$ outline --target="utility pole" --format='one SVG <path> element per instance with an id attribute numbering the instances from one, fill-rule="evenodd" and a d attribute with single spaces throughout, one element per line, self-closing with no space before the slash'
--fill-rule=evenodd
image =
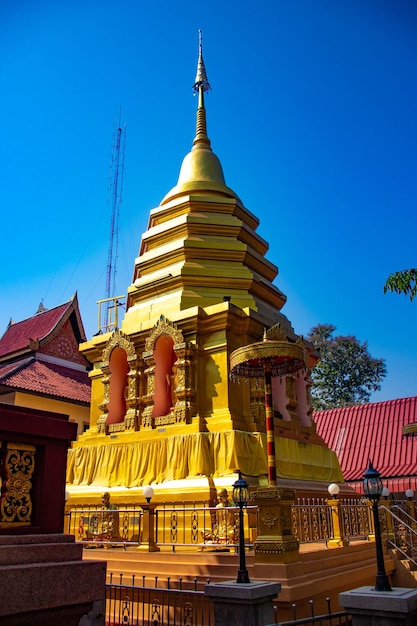
<path id="1" fill-rule="evenodd" d="M 126 126 L 122 129 L 121 122 L 121 111 L 120 111 L 118 124 L 113 133 L 111 162 L 110 164 L 108 198 L 108 203 L 111 207 L 109 240 L 107 266 L 106 273 L 106 282 L 105 299 L 98 302 L 99 306 L 99 330 L 106 332 L 114 330 L 118 327 L 118 308 L 122 303 L 118 300 L 124 298 L 124 296 L 116 296 L 116 282 L 118 249 L 119 227 L 120 208 L 122 201 L 122 196 L 124 172 L 124 163 L 126 136 Z"/>

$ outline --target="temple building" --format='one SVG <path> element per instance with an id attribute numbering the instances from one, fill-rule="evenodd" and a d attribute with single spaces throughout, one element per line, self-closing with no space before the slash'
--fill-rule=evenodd
<path id="1" fill-rule="evenodd" d="M 383 478 L 384 487 L 388 489 L 393 499 L 404 499 L 407 492 L 417 493 L 417 473 L 416 440 L 417 426 L 416 422 L 417 406 L 417 396 L 386 401 L 320 411 L 314 414 L 318 432 L 328 444 L 330 448 L 336 452 L 342 468 L 345 482 L 361 494 L 363 494 L 363 473 L 370 459 Z"/>
<path id="2" fill-rule="evenodd" d="M 79 351 L 79 344 L 85 341 L 86 337 L 80 313 L 77 294 L 67 302 L 47 310 L 41 303 L 35 315 L 19 322 L 10 322 L 0 341 L 0 402 L 17 406 L 69 415 L 69 422 L 76 422 L 78 435 L 88 428 L 91 385 L 88 373 L 91 364 Z"/>
<path id="3" fill-rule="evenodd" d="M 72 503 L 92 502 L 104 489 L 112 492 L 120 503 L 142 495 L 142 487 L 152 483 L 158 501 L 213 499 L 218 487 L 231 487 L 240 470 L 253 488 L 269 485 L 272 469 L 279 487 L 297 488 L 297 494 L 326 494 L 328 483 L 344 481 L 336 455 L 318 434 L 312 416 L 310 393 L 310 372 L 318 357 L 312 346 L 296 333 L 282 311 L 287 298 L 274 283 L 279 270 L 266 256 L 268 244 L 256 231 L 260 222 L 225 181 L 222 166 L 211 147 L 206 120 L 205 95 L 209 88 L 200 41 L 199 54 L 194 90 L 198 97 L 196 132 L 191 151 L 184 157 L 176 185 L 164 196 L 159 206 L 151 211 L 134 265 L 133 282 L 127 289 L 126 312 L 119 328 L 110 326 L 80 345 L 81 353 L 94 365 L 90 374 L 92 386 L 89 428 L 69 450 L 67 478 Z M 270 365 L 271 407 L 266 404 L 265 379 L 257 367 L 265 358 Z M 245 356 L 231 365 L 231 356 L 242 349 Z M 274 458 L 269 453 L 269 444 L 275 444 Z"/>

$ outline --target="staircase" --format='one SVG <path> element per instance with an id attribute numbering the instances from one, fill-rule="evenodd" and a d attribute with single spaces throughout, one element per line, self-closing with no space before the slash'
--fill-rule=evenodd
<path id="1" fill-rule="evenodd" d="M 417 588 L 417 521 L 407 513 L 404 509 L 397 505 L 393 505 L 389 508 L 382 504 L 378 509 L 385 514 L 385 521 L 387 537 L 387 543 L 392 555 L 396 562 L 396 567 L 392 583 L 396 586 Z"/>
<path id="2" fill-rule="evenodd" d="M 154 585 L 156 576 L 159 584 L 165 586 L 168 579 L 174 583 L 181 578 L 184 585 L 194 583 L 194 579 L 197 578 L 200 586 L 204 585 L 209 578 L 210 583 L 221 582 L 227 580 L 235 580 L 239 566 L 239 557 L 236 553 L 227 551 L 211 551 L 206 550 L 199 552 L 183 551 L 178 549 L 174 552 L 166 550 L 158 552 L 142 552 L 134 547 L 129 547 L 125 550 L 118 548 L 99 548 L 91 550 L 84 549 L 84 559 L 91 560 L 107 561 L 107 581 L 113 575 L 112 583 L 119 582 L 120 574 L 123 574 L 123 583 L 129 583 L 134 574 L 136 584 L 141 585 L 144 577 L 146 585 Z M 252 552 L 246 552 L 246 564 L 250 577 L 254 578 L 254 557 Z"/>

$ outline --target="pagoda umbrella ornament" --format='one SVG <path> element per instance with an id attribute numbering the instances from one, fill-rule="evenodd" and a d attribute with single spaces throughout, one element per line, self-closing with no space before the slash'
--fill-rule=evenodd
<path id="1" fill-rule="evenodd" d="M 272 377 L 284 377 L 305 367 L 305 354 L 302 342 L 293 343 L 286 340 L 271 340 L 267 338 L 267 334 L 265 330 L 263 341 L 244 346 L 232 352 L 230 358 L 230 375 L 232 379 L 236 377 L 247 379 L 253 378 L 264 379 L 267 446 L 268 464 L 268 477 L 269 485 L 276 486 L 277 482 L 272 399 Z"/>

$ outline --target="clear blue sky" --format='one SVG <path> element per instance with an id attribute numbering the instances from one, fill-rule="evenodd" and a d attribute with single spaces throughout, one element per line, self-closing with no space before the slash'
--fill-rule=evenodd
<path id="1" fill-rule="evenodd" d="M 112 134 L 121 109 L 127 133 L 117 281 L 119 296 L 131 282 L 135 257 L 151 210 L 176 183 L 182 159 L 189 150 L 194 136 L 196 100 L 192 95 L 198 48 L 198 28 L 203 29 L 204 59 L 212 90 L 206 98 L 209 137 L 224 169 L 226 181 L 261 222 L 258 231 L 271 245 L 266 257 L 280 268 L 276 284 L 289 298 L 283 310 L 299 334 L 305 334 L 318 322 L 336 325 L 336 334 L 352 334 L 369 343 L 370 355 L 386 359 L 388 374 L 374 401 L 417 395 L 417 304 L 400 295 L 383 294 L 383 285 L 390 272 L 416 266 L 417 184 L 417 3 L 410 0 L 257 0 L 199 1 L 81 0 L 4 0 L 0 6 L 1 228 L 0 333 L 12 317 L 16 322 L 34 313 L 42 299 L 48 309 L 67 300 L 77 291 L 87 336 L 97 331 L 97 300 L 104 297 L 111 208 L 107 201 Z"/>

